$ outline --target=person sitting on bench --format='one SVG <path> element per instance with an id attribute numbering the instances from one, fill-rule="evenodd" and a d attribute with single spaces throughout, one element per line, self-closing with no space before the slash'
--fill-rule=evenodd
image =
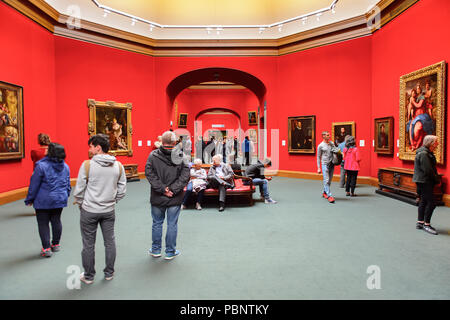
<path id="1" fill-rule="evenodd" d="M 271 160 L 267 158 L 262 162 L 258 160 L 256 164 L 250 165 L 245 171 L 245 176 L 252 178 L 253 184 L 259 186 L 261 197 L 261 199 L 265 199 L 265 204 L 274 204 L 278 202 L 272 199 L 271 199 L 269 194 L 268 187 L 268 182 L 273 178 L 264 176 L 264 169 L 271 166 Z"/>
<path id="2" fill-rule="evenodd" d="M 190 170 L 190 175 L 191 179 L 187 186 L 182 205 L 180 209 L 186 209 L 188 200 L 193 190 L 197 195 L 196 210 L 202 210 L 201 206 L 204 194 L 207 184 L 207 174 L 205 169 L 201 168 L 202 163 L 201 159 L 198 158 L 194 160 L 193 165 Z"/>
<path id="3" fill-rule="evenodd" d="M 233 177 L 234 175 L 232 170 L 230 166 L 222 162 L 222 155 L 215 155 L 212 159 L 213 162 L 208 172 L 208 179 L 210 188 L 217 189 L 219 190 L 219 212 L 223 212 L 225 208 L 226 190 L 228 188 L 234 188 L 234 181 Z"/>

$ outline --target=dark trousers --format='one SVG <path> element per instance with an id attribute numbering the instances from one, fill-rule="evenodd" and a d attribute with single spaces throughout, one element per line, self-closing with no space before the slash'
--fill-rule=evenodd
<path id="1" fill-rule="evenodd" d="M 245 158 L 243 165 L 249 166 L 250 160 L 250 152 L 244 152 L 244 160 Z"/>
<path id="2" fill-rule="evenodd" d="M 47 249 L 50 248 L 50 232 L 49 223 L 51 223 L 52 231 L 52 244 L 55 245 L 59 244 L 61 239 L 62 229 L 61 219 L 60 219 L 63 208 L 58 208 L 54 209 L 36 209 L 36 215 L 38 226 L 39 233 L 43 249 Z"/>
<path id="3" fill-rule="evenodd" d="M 434 210 L 436 206 L 433 195 L 434 184 L 426 183 L 417 183 L 417 192 L 420 198 L 418 208 L 418 221 L 423 221 L 429 225 Z"/>
<path id="4" fill-rule="evenodd" d="M 186 206 L 190 196 L 192 194 L 193 190 L 193 185 L 192 181 L 190 182 L 189 182 L 186 188 L 186 190 L 183 201 L 183 205 L 185 205 Z M 205 188 L 197 193 L 197 203 L 202 204 L 204 195 Z"/>
<path id="5" fill-rule="evenodd" d="M 358 171 L 349 170 L 345 170 L 347 177 L 345 187 L 346 192 L 351 192 L 353 195 L 356 186 Z"/>
<path id="6" fill-rule="evenodd" d="M 226 187 L 222 184 L 223 180 L 215 177 L 213 177 L 209 179 L 209 187 L 213 189 L 218 189 L 219 191 L 219 202 L 221 202 L 225 203 L 226 195 Z"/>
<path id="7" fill-rule="evenodd" d="M 103 236 L 105 249 L 105 263 L 106 265 L 104 271 L 105 276 L 112 276 L 114 272 L 114 267 L 116 256 L 116 249 L 114 231 L 115 215 L 115 211 L 104 213 L 94 213 L 88 212 L 81 208 L 80 211 L 80 225 L 83 245 L 82 256 L 82 262 L 84 270 L 84 275 L 87 280 L 93 280 L 96 272 L 95 269 L 95 246 L 97 229 L 99 223 L 101 228 Z"/>

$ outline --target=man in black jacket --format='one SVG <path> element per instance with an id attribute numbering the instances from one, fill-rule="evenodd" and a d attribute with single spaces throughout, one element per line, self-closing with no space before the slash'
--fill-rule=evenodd
<path id="1" fill-rule="evenodd" d="M 151 194 L 150 198 L 153 223 L 152 228 L 152 247 L 148 252 L 154 257 L 161 257 L 162 228 L 167 211 L 167 228 L 165 241 L 166 245 L 166 254 L 165 259 L 171 260 L 181 253 L 176 249 L 177 227 L 178 219 L 183 198 L 183 193 L 184 187 L 188 184 L 190 177 L 189 169 L 183 160 L 183 154 L 178 149 L 174 148 L 176 143 L 176 136 L 174 132 L 166 131 L 162 136 L 162 145 L 159 149 L 155 150 L 149 155 L 145 168 L 145 174 L 151 186 Z"/>
<path id="2" fill-rule="evenodd" d="M 424 137 L 423 144 L 417 151 L 415 156 L 413 182 L 417 183 L 417 192 L 420 198 L 418 208 L 418 220 L 416 226 L 417 229 L 422 229 L 427 232 L 434 235 L 438 234 L 434 228 L 430 224 L 431 217 L 436 206 L 433 195 L 433 190 L 436 183 L 437 185 L 440 181 L 436 168 L 436 159 L 433 152 L 438 145 L 438 140 L 436 136 L 432 135 L 428 135 Z"/>
<path id="3" fill-rule="evenodd" d="M 268 189 L 268 182 L 273 178 L 264 176 L 264 169 L 271 166 L 271 160 L 267 158 L 262 162 L 258 160 L 256 164 L 250 165 L 245 171 L 245 176 L 252 178 L 253 184 L 259 186 L 260 193 L 261 195 L 261 199 L 265 199 L 265 204 L 273 204 L 278 203 L 270 197 Z"/>

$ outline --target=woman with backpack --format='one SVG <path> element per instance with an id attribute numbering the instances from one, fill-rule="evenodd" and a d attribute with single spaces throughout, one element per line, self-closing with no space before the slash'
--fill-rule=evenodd
<path id="1" fill-rule="evenodd" d="M 30 184 L 25 202 L 27 206 L 33 205 L 36 211 L 36 216 L 38 224 L 38 229 L 42 244 L 41 256 L 46 257 L 51 257 L 52 253 L 60 250 L 60 241 L 62 232 L 61 215 L 63 208 L 67 206 L 67 202 L 71 191 L 70 180 L 70 171 L 68 166 L 64 161 L 66 154 L 63 146 L 56 143 L 49 143 L 47 156 L 37 163 L 36 167 L 30 180 Z M 50 246 L 50 234 L 49 223 L 51 223 L 52 229 L 52 240 Z"/>
<path id="2" fill-rule="evenodd" d="M 353 197 L 357 195 L 354 192 L 355 190 L 358 172 L 360 169 L 360 164 L 361 158 L 359 150 L 356 146 L 355 139 L 353 136 L 347 136 L 345 142 L 345 148 L 343 149 L 344 159 L 344 167 L 347 176 L 345 188 L 346 192 L 346 196 L 351 196 Z"/>

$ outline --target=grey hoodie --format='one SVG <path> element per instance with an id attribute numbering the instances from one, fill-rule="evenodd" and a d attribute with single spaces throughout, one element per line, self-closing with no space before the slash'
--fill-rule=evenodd
<path id="1" fill-rule="evenodd" d="M 108 154 L 98 154 L 93 157 L 90 162 L 89 176 L 87 181 L 85 171 L 84 162 L 80 168 L 77 181 L 74 191 L 74 196 L 77 203 L 86 211 L 94 213 L 104 213 L 113 211 L 115 208 L 115 203 L 122 199 L 125 195 L 126 191 L 126 175 L 122 165 L 115 157 Z M 122 173 L 119 178 L 120 166 L 122 166 Z"/>

